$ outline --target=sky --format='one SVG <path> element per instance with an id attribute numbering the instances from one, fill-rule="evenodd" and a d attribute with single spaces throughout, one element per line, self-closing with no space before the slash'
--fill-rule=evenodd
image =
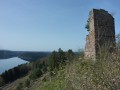
<path id="1" fill-rule="evenodd" d="M 115 26 L 116 36 L 120 31 L 120 26 L 119 28 L 120 22 L 120 0 L 0 0 L 0 49 L 14 50 L 27 51 L 49 51 L 58 50 L 58 48 L 62 48 L 64 50 L 72 49 L 72 50 L 76 51 L 80 49 L 84 49 L 85 45 L 85 40 L 86 36 L 88 33 L 86 29 L 85 28 L 86 22 L 88 18 L 89 11 L 94 8 L 99 9 L 104 9 L 112 13 L 115 19 Z"/>

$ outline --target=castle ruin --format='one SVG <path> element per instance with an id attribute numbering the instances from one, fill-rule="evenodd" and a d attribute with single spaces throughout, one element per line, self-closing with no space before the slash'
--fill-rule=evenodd
<path id="1" fill-rule="evenodd" d="M 100 49 L 103 47 L 107 47 L 105 46 L 110 47 L 107 49 L 111 50 L 109 49 L 115 48 L 115 32 L 114 19 L 112 15 L 108 13 L 109 12 L 102 9 L 94 9 L 90 12 L 89 21 L 89 33 L 86 37 L 85 53 L 85 58 L 96 58 Z"/>

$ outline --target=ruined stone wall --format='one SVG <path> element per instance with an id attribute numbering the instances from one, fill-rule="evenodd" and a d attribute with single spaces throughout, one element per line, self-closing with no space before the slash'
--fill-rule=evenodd
<path id="1" fill-rule="evenodd" d="M 86 41 L 85 52 L 85 57 L 88 58 L 96 58 L 97 56 L 97 54 L 101 48 L 106 47 L 106 46 L 114 48 L 115 46 L 115 31 L 114 22 L 114 18 L 106 11 L 102 9 L 93 9 L 91 12 L 91 13 L 89 21 L 89 29 L 90 29 L 89 33 L 86 37 Z"/>
<path id="2" fill-rule="evenodd" d="M 95 54 L 96 50 L 95 52 L 95 33 L 94 29 L 95 31 L 94 22 L 94 16 L 93 11 L 91 11 L 91 15 L 89 21 L 90 22 L 89 25 L 89 30 L 90 30 L 88 35 L 86 36 L 86 40 L 85 53 L 85 57 L 88 58 L 95 57 L 96 52 Z"/>

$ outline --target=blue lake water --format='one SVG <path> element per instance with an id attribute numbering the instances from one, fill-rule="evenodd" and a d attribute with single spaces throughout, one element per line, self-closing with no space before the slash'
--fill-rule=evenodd
<path id="1" fill-rule="evenodd" d="M 19 58 L 15 57 L 14 58 L 4 59 L 0 59 L 0 74 L 4 72 L 4 71 L 12 68 L 21 64 L 27 63 L 27 61 L 25 61 Z"/>

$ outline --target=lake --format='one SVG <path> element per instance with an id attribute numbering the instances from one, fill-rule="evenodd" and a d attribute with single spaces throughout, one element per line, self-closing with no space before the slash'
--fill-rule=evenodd
<path id="1" fill-rule="evenodd" d="M 0 59 L 0 74 L 4 72 L 4 71 L 12 68 L 17 66 L 21 64 L 27 63 L 27 61 L 25 61 L 17 57 L 13 57 L 15 58 L 4 59 Z"/>

